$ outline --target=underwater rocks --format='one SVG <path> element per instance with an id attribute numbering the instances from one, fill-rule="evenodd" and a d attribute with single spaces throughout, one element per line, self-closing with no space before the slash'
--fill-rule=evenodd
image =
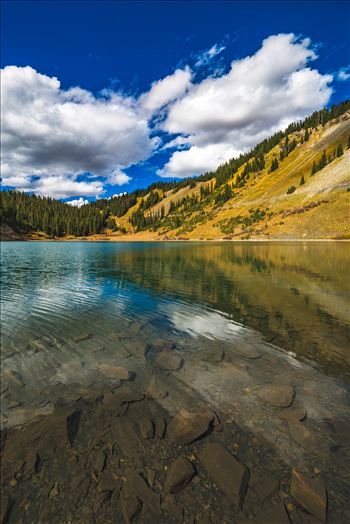
<path id="1" fill-rule="evenodd" d="M 174 350 L 170 349 L 166 349 L 157 353 L 154 357 L 154 365 L 159 369 L 167 371 L 177 371 L 182 366 L 183 360 L 180 354 Z"/>
<path id="2" fill-rule="evenodd" d="M 168 423 L 167 434 L 169 442 L 181 444 L 189 444 L 193 442 L 206 434 L 211 430 L 213 425 L 214 415 L 207 412 L 195 413 L 186 410 L 182 410 Z"/>
<path id="3" fill-rule="evenodd" d="M 290 492 L 295 501 L 310 513 L 324 522 L 326 521 L 327 513 L 327 492 L 323 482 L 319 479 L 311 479 L 302 474 L 300 471 L 294 469 L 292 472 L 292 478 L 290 488 Z"/>
<path id="4" fill-rule="evenodd" d="M 191 461 L 186 458 L 181 456 L 170 466 L 164 486 L 164 493 L 167 494 L 169 493 L 172 494 L 176 493 L 181 490 L 191 481 L 195 474 L 195 470 Z"/>
<path id="5" fill-rule="evenodd" d="M 99 367 L 100 372 L 106 377 L 109 378 L 123 380 L 133 380 L 135 377 L 135 373 L 132 372 L 121 366 L 105 364 L 100 364 Z"/>
<path id="6" fill-rule="evenodd" d="M 245 465 L 241 463 L 238 459 L 219 443 L 207 443 L 202 449 L 199 454 L 200 461 L 217 486 L 231 503 L 238 507 L 242 507 L 245 495 L 247 490 L 249 478 L 249 472 Z"/>
<path id="7" fill-rule="evenodd" d="M 262 402 L 269 405 L 273 407 L 277 407 L 284 408 L 291 406 L 293 402 L 295 394 L 294 388 L 288 385 L 275 384 L 271 384 L 262 387 L 257 390 L 255 394 Z"/>

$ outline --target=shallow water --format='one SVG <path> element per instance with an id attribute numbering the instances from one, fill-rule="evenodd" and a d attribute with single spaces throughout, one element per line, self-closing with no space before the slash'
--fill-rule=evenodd
<path id="1" fill-rule="evenodd" d="M 330 508 L 338 521 L 349 485 L 347 474 L 348 443 L 344 442 L 344 425 L 349 418 L 349 371 L 350 283 L 349 278 L 350 244 L 340 242 L 158 243 L 98 243 L 10 242 L 1 245 L 2 278 L 1 289 L 1 358 L 2 427 L 23 431 L 27 424 L 41 416 L 51 416 L 57 407 L 100 396 L 118 386 L 108 370 L 110 366 L 122 366 L 134 373 L 133 387 L 143 393 L 153 379 L 169 391 L 167 397 L 157 399 L 157 406 L 170 418 L 183 409 L 213 409 L 227 425 L 221 436 L 223 443 L 232 443 L 232 423 L 258 446 L 263 444 L 274 457 L 267 467 L 282 479 L 296 466 L 309 470 L 320 469 L 332 495 Z M 265 386 L 291 386 L 296 393 L 291 410 L 307 412 L 307 420 L 285 419 L 281 409 L 269 406 L 259 401 L 259 389 Z M 182 359 L 181 368 L 168 373 L 153 364 L 162 347 L 171 347 Z M 255 457 L 246 457 L 242 451 L 241 459 L 253 470 Z M 142 411 L 154 408 L 146 400 Z"/>
<path id="2" fill-rule="evenodd" d="M 301 361 L 306 361 L 324 372 L 337 377 L 347 375 L 349 362 L 350 292 L 349 266 L 350 260 L 350 246 L 346 243 L 193 243 L 129 243 L 125 244 L 95 243 L 12 242 L 2 244 L 1 255 L 2 269 L 1 302 L 2 353 L 6 366 L 13 362 L 24 360 L 27 367 L 31 359 L 25 347 L 40 336 L 59 339 L 63 343 L 69 344 L 86 329 L 103 340 L 109 329 L 127 327 L 127 320 L 135 320 L 141 323 L 151 321 L 165 334 L 186 334 L 193 338 L 204 337 L 216 340 L 227 340 L 238 335 L 244 326 L 264 335 L 265 339 L 272 342 Z M 70 353 L 64 352 L 65 364 Z M 74 358 L 74 345 L 70 356 Z"/>

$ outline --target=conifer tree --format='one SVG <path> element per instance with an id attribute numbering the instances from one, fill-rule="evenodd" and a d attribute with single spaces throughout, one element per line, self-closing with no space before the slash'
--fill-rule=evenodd
<path id="1" fill-rule="evenodd" d="M 337 157 L 339 157 L 343 155 L 343 148 L 341 144 L 339 144 L 337 148 Z"/>
<path id="2" fill-rule="evenodd" d="M 303 176 L 302 174 L 300 181 L 300 186 L 305 184 L 304 174 Z"/>

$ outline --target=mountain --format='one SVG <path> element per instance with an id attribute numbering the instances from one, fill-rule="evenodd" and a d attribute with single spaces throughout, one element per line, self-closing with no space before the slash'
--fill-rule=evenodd
<path id="1" fill-rule="evenodd" d="M 314 113 L 303 121 L 294 123 L 258 145 L 249 152 L 222 165 L 217 170 L 193 179 L 156 183 L 145 189 L 110 199 L 102 199 L 78 208 L 56 200 L 12 191 L 1 191 L 1 218 L 3 238 L 21 237 L 34 239 L 55 238 L 72 239 L 77 238 L 122 240 L 249 239 L 300 239 L 319 238 L 342 239 L 350 238 L 349 214 L 350 206 L 350 99 L 342 103 Z"/>

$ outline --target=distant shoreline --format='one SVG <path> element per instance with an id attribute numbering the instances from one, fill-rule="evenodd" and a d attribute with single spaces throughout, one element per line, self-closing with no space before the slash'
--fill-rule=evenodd
<path id="1" fill-rule="evenodd" d="M 51 239 L 45 238 L 41 239 L 25 238 L 0 239 L 1 242 L 49 242 L 66 243 L 75 242 L 94 243 L 98 242 L 111 243 L 124 243 L 128 242 L 139 243 L 148 243 L 152 242 L 165 243 L 169 242 L 174 243 L 211 243 L 215 242 L 236 243 L 248 243 L 257 242 L 266 243 L 289 242 L 350 242 L 348 238 L 343 239 L 323 238 L 308 239 L 298 238 L 275 238 L 271 239 L 265 238 L 235 239 L 226 239 L 222 238 L 210 239 L 183 238 L 179 239 L 135 238 L 131 237 L 123 238 L 113 238 L 109 237 L 101 238 L 86 238 L 80 237 L 65 239 L 55 238 Z"/>

